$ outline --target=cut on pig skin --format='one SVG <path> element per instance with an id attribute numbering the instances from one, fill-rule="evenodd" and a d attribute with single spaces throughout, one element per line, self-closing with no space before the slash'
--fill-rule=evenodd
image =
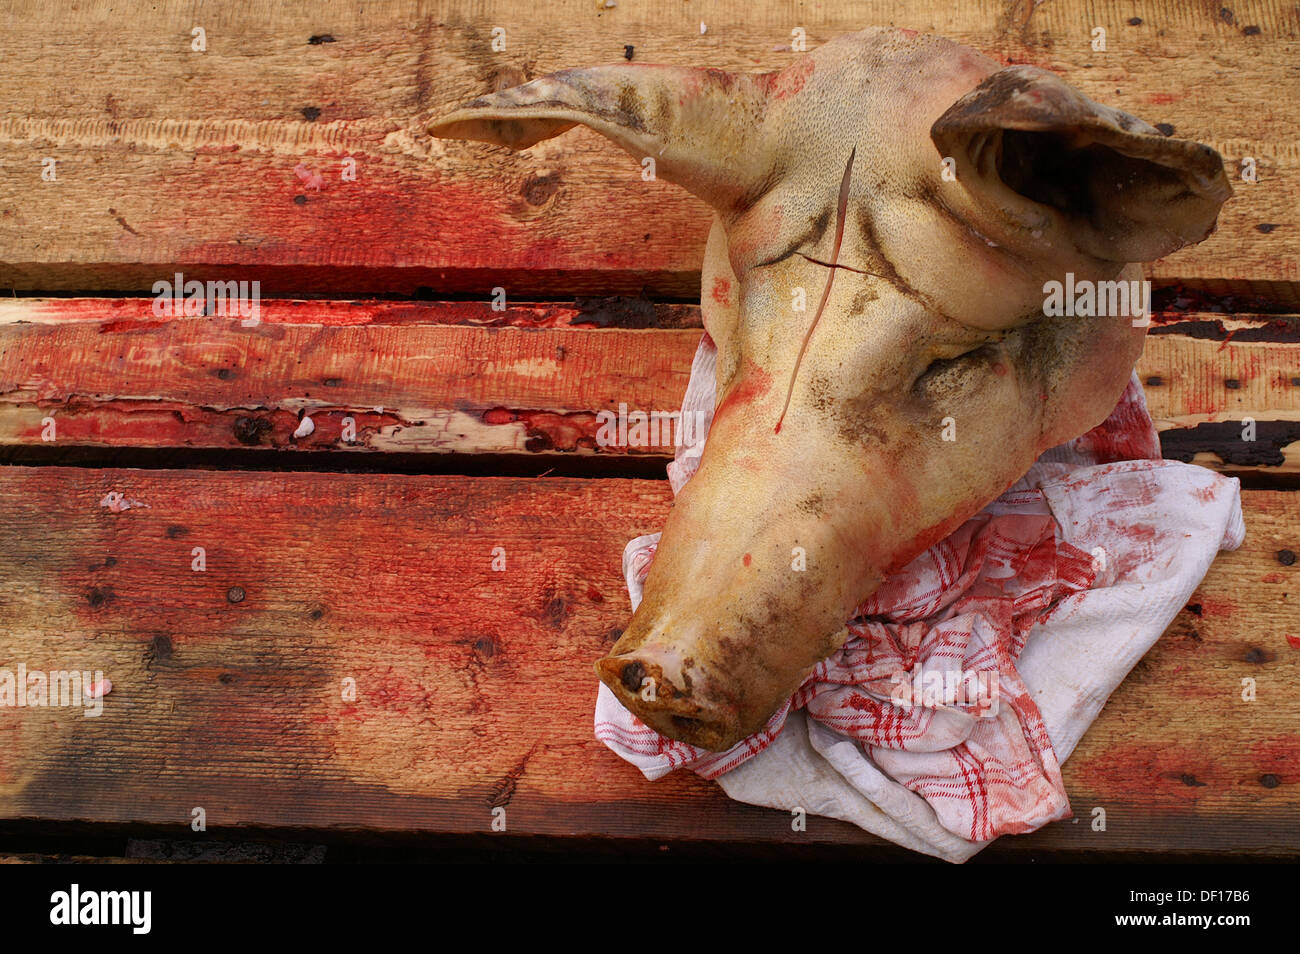
<path id="1" fill-rule="evenodd" d="M 637 158 L 654 157 L 658 174 L 705 200 L 715 212 L 702 270 L 704 326 L 718 347 L 717 408 L 698 471 L 674 501 L 632 623 L 595 670 L 625 706 L 663 736 L 721 752 L 762 728 L 816 664 L 843 644 L 846 622 L 882 579 L 958 527 L 1022 475 L 1041 452 L 1096 427 L 1117 403 L 1142 347 L 1146 321 L 1122 310 L 1104 317 L 1047 316 L 1045 285 L 1141 279 L 1140 264 L 1206 238 L 1230 192 L 1220 155 L 1203 144 L 1167 137 L 1137 118 L 1092 101 L 1046 70 L 1000 63 L 947 39 L 881 28 L 838 37 L 779 71 L 763 75 L 632 63 L 563 71 L 471 101 L 428 127 L 434 137 L 488 141 L 521 150 L 581 123 L 605 135 Z"/>

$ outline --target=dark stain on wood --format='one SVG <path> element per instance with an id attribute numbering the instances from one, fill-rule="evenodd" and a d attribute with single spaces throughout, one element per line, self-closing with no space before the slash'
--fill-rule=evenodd
<path id="1" fill-rule="evenodd" d="M 272 423 L 266 419 L 241 415 L 236 418 L 233 424 L 233 432 L 236 439 L 242 444 L 249 446 L 255 446 L 261 443 L 262 436 L 272 430 Z"/>
<path id="2" fill-rule="evenodd" d="M 491 808 L 503 807 L 509 804 L 515 794 L 519 780 L 523 775 L 530 760 L 538 747 L 538 743 L 534 743 L 533 747 L 520 759 L 518 763 L 493 785 L 489 795 L 488 803 Z"/>
<path id="3" fill-rule="evenodd" d="M 1220 320 L 1178 321 L 1151 327 L 1147 333 L 1151 335 L 1177 335 L 1197 339 L 1219 341 L 1283 343 L 1281 342 L 1300 342 L 1300 323 L 1281 319 L 1274 319 L 1252 327 L 1226 330 Z"/>
<path id="4" fill-rule="evenodd" d="M 476 638 L 473 644 L 474 657 L 481 665 L 493 661 L 499 654 L 500 650 L 497 638 L 489 634 Z"/>
<path id="5" fill-rule="evenodd" d="M 114 208 L 109 208 L 108 213 L 114 217 L 116 222 L 126 231 L 133 235 L 139 235 L 139 233 L 129 225 L 123 216 L 117 213 Z"/>
<path id="6" fill-rule="evenodd" d="M 552 172 L 541 176 L 533 174 L 528 176 L 521 187 L 520 192 L 529 205 L 537 207 L 545 205 L 560 189 L 561 179 L 559 172 Z"/>
<path id="7" fill-rule="evenodd" d="M 165 634 L 159 634 L 152 638 L 144 653 L 143 660 L 146 669 L 151 669 L 156 662 L 161 661 L 165 662 L 173 656 L 174 648 L 170 637 Z"/>
<path id="8" fill-rule="evenodd" d="M 557 630 L 561 630 L 571 611 L 567 600 L 557 593 L 552 593 L 545 604 L 541 618 L 541 620 Z"/>
<path id="9" fill-rule="evenodd" d="M 1167 459 L 1191 463 L 1198 453 L 1208 452 L 1216 455 L 1227 465 L 1276 467 L 1285 463 L 1284 447 L 1300 440 L 1300 421 L 1260 421 L 1255 423 L 1256 441 L 1242 441 L 1243 427 L 1241 422 L 1204 422 L 1192 428 L 1182 428 L 1163 431 L 1160 435 L 1163 456 Z"/>

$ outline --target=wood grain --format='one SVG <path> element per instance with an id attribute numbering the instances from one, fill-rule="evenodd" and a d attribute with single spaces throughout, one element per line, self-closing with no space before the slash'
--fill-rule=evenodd
<path id="1" fill-rule="evenodd" d="M 1300 302 L 1300 146 L 1300 12 L 1287 0 L 1223 5 L 1075 0 L 911 4 L 870 0 L 804 8 L 783 2 L 662 4 L 625 0 L 610 10 L 586 0 L 373 3 L 295 11 L 270 2 L 208 5 L 90 1 L 67 11 L 33 0 L 9 3 L 0 24 L 7 68 L 0 78 L 0 287 L 55 290 L 143 290 L 180 268 L 192 277 L 260 279 L 268 296 L 485 291 L 499 285 L 519 294 L 641 293 L 695 298 L 709 216 L 704 204 L 664 182 L 642 182 L 637 163 L 593 133 L 580 129 L 516 155 L 484 144 L 430 142 L 422 121 L 476 95 L 562 68 L 619 61 L 631 45 L 635 62 L 699 65 L 758 72 L 788 65 L 792 29 L 805 29 L 810 47 L 868 24 L 908 27 L 948 35 L 1004 60 L 1053 68 L 1089 95 L 1220 149 L 1237 185 L 1213 238 L 1148 267 L 1157 282 L 1179 279 Z M 1256 158 L 1260 181 L 1248 185 L 1235 174 L 1243 156 Z M 207 51 L 191 51 L 191 29 L 207 30 Z M 58 181 L 40 179 L 45 158 L 57 159 Z M 506 50 L 490 49 L 492 28 L 506 29 Z M 1105 52 L 1091 49 L 1094 27 L 1108 31 Z M 356 181 L 341 178 L 347 158 L 357 161 Z"/>
<path id="2" fill-rule="evenodd" d="M 680 408 L 699 334 L 699 307 L 613 299 L 582 303 L 517 304 L 496 312 L 485 302 L 263 302 L 258 326 L 245 328 L 236 318 L 157 319 L 148 299 L 19 299 L 0 303 L 0 447 L 270 448 L 291 452 L 366 452 L 671 457 L 672 438 L 661 430 L 642 447 L 602 440 L 600 412 L 674 413 Z M 1300 338 L 1294 318 L 1192 314 L 1158 316 L 1138 368 L 1168 455 L 1235 473 L 1294 473 L 1300 470 Z M 1242 420 L 1256 421 L 1255 441 L 1243 440 Z M 295 439 L 303 415 L 313 420 L 313 433 Z M 1205 328 L 1223 329 L 1221 340 Z"/>
<path id="3" fill-rule="evenodd" d="M 711 784 L 680 772 L 651 784 L 592 738 L 593 660 L 616 638 L 630 615 L 618 565 L 625 540 L 661 525 L 671 496 L 660 482 L 9 468 L 0 472 L 0 667 L 101 670 L 114 682 L 101 716 L 86 719 L 79 709 L 0 709 L 0 819 L 149 824 L 187 832 L 193 809 L 203 807 L 209 826 L 487 833 L 496 807 L 506 809 L 507 833 L 774 843 L 877 844 L 851 826 L 810 818 L 808 832 L 792 833 L 787 814 L 731 803 Z M 1079 823 L 1061 822 L 998 849 L 1282 854 L 1300 851 L 1300 703 L 1292 690 L 1300 674 L 1300 634 L 1295 631 L 1300 568 L 1278 551 L 1300 549 L 1300 523 L 1289 493 L 1246 492 L 1248 539 L 1241 551 L 1221 555 L 1185 611 L 1114 696 L 1064 769 Z M 117 513 L 101 502 L 115 490 L 138 504 Z M 1091 832 L 1091 809 L 1106 807 L 1107 832 Z M 1257 680 L 1258 701 L 1241 702 L 1241 678 Z M 356 701 L 340 697 L 346 678 L 357 680 Z M 506 570 L 492 570 L 494 547 L 504 547 Z M 206 570 L 192 570 L 194 547 L 205 550 Z"/>

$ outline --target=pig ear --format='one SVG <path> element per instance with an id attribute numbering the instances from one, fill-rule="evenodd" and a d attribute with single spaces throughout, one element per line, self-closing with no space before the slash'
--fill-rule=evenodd
<path id="1" fill-rule="evenodd" d="M 769 177 L 770 161 L 756 142 L 765 104 L 765 88 L 749 76 L 712 70 L 629 64 L 562 71 L 477 99 L 430 124 L 428 134 L 440 138 L 478 140 L 520 149 L 560 134 L 580 123 L 606 136 L 638 159 L 654 158 L 656 176 L 677 183 L 720 210 L 751 200 Z"/>
<path id="2" fill-rule="evenodd" d="M 958 181 L 965 180 L 981 205 L 994 203 L 1013 228 L 1047 231 L 1053 222 L 1063 227 L 1078 250 L 1101 259 L 1119 262 L 1144 262 L 1157 259 L 1187 244 L 1202 241 L 1213 229 L 1221 204 L 1232 194 L 1219 153 L 1194 141 L 1167 138 L 1138 118 L 1092 101 L 1049 72 L 1031 66 L 1014 66 L 995 73 L 949 108 L 931 128 L 931 137 L 943 156 L 956 159 Z"/>

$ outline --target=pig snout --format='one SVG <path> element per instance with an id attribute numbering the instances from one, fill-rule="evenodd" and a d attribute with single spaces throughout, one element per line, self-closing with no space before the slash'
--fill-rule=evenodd
<path id="1" fill-rule="evenodd" d="M 612 653 L 596 663 L 596 673 L 629 711 L 662 735 L 711 751 L 724 751 L 757 732 L 801 684 L 813 665 L 844 642 L 844 626 L 832 626 L 813 652 L 790 658 L 799 644 L 781 637 L 795 621 L 771 619 L 766 626 L 727 625 L 723 629 L 707 615 L 669 613 L 639 615 Z"/>

